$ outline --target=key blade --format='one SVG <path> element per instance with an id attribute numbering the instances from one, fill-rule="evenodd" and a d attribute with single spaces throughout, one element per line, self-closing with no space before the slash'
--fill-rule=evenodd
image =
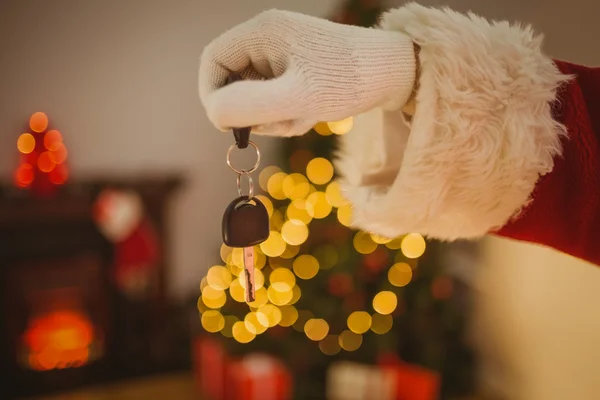
<path id="1" fill-rule="evenodd" d="M 246 302 L 251 302 L 255 301 L 255 290 L 254 267 L 254 247 L 247 247 L 243 249 L 244 259 L 244 269 L 246 281 Z"/>

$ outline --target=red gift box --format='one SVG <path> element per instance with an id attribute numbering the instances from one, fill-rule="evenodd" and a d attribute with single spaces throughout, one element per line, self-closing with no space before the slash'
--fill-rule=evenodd
<path id="1" fill-rule="evenodd" d="M 227 382 L 227 370 L 229 362 L 229 358 L 220 342 L 209 337 L 197 337 L 193 343 L 193 352 L 192 356 L 194 377 L 200 391 L 211 400 L 225 400 L 225 394 Z"/>
<path id="2" fill-rule="evenodd" d="M 385 357 L 380 360 L 380 364 L 381 368 L 394 376 L 396 400 L 438 400 L 440 396 L 440 389 L 441 379 L 437 372 L 415 365 L 406 363 L 394 357 Z"/>
<path id="3" fill-rule="evenodd" d="M 227 369 L 227 389 L 226 400 L 288 400 L 291 398 L 292 380 L 291 376 L 287 369 L 280 361 L 273 357 L 261 354 L 251 354 L 238 361 L 231 362 Z"/>

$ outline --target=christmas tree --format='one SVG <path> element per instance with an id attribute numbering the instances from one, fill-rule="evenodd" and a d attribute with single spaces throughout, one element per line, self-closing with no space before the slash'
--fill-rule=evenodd
<path id="1" fill-rule="evenodd" d="M 341 359 L 374 364 L 382 354 L 396 354 L 404 361 L 425 366 L 442 374 L 442 398 L 469 393 L 472 388 L 474 366 L 470 351 L 464 343 L 464 307 L 456 301 L 461 292 L 453 278 L 442 271 L 438 258 L 437 244 L 425 241 L 420 234 L 414 232 L 398 238 L 386 238 L 348 228 L 352 208 L 341 194 L 339 185 L 334 179 L 334 169 L 331 161 L 337 136 L 352 130 L 352 118 L 341 121 L 319 123 L 308 135 L 286 140 L 278 166 L 268 166 L 260 171 L 259 182 L 265 193 L 258 196 L 270 211 L 271 235 L 267 241 L 256 247 L 256 301 L 246 304 L 244 297 L 243 263 L 241 249 L 221 248 L 221 264 L 211 267 L 201 284 L 201 295 L 198 301 L 202 325 L 206 331 L 220 334 L 231 354 L 244 354 L 254 351 L 268 352 L 284 360 L 292 371 L 295 381 L 295 399 L 320 399 L 325 397 L 324 381 L 327 369 L 332 362 Z M 348 0 L 341 14 L 331 19 L 337 22 L 373 27 L 382 10 L 378 1 Z"/>

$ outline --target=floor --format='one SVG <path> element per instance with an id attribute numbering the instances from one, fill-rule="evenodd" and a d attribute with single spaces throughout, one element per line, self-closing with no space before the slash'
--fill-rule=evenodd
<path id="1" fill-rule="evenodd" d="M 187 373 L 179 373 L 159 377 L 155 377 L 111 385 L 106 385 L 82 389 L 71 393 L 35 398 L 38 400 L 172 400 L 202 400 L 196 389 L 192 375 Z"/>

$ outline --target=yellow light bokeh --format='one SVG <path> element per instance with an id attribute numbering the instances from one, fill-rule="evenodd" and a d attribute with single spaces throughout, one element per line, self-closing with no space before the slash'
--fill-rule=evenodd
<path id="1" fill-rule="evenodd" d="M 295 257 L 299 252 L 300 250 L 300 246 L 288 245 L 285 250 L 280 257 L 284 259 L 291 259 Z"/>
<path id="2" fill-rule="evenodd" d="M 286 196 L 283 191 L 283 182 L 287 175 L 286 173 L 282 172 L 277 172 L 268 179 L 267 188 L 268 193 L 275 199 L 282 200 L 286 199 Z"/>
<path id="3" fill-rule="evenodd" d="M 318 191 L 309 195 L 305 202 L 306 210 L 310 216 L 316 219 L 322 219 L 326 217 L 330 214 L 332 210 L 332 206 L 327 202 L 326 193 Z"/>
<path id="4" fill-rule="evenodd" d="M 268 192 L 268 182 L 270 177 L 276 173 L 281 172 L 281 168 L 280 168 L 276 166 L 267 166 L 260 171 L 259 176 L 259 185 L 262 190 L 266 192 Z"/>
<path id="5" fill-rule="evenodd" d="M 353 127 L 353 117 L 349 117 L 347 118 L 339 121 L 335 121 L 329 122 L 327 124 L 329 128 L 334 134 L 341 135 L 348 133 Z"/>
<path id="6" fill-rule="evenodd" d="M 323 354 L 332 356 L 340 352 L 341 348 L 339 342 L 339 337 L 336 335 L 329 335 L 319 342 L 319 347 Z"/>
<path id="7" fill-rule="evenodd" d="M 233 280 L 231 284 L 230 283 L 229 291 L 231 298 L 238 302 L 242 303 L 245 302 L 245 291 L 238 280 L 236 279 L 237 280 Z"/>
<path id="8" fill-rule="evenodd" d="M 200 284 L 200 292 L 202 292 L 207 285 L 208 287 L 208 281 L 206 276 L 202 278 Z"/>
<path id="9" fill-rule="evenodd" d="M 267 288 L 262 287 L 261 288 L 256 290 L 255 295 L 255 301 L 248 303 L 247 304 L 251 307 L 255 308 L 259 308 L 267 304 L 268 302 Z M 245 298 L 244 296 L 244 300 L 245 302 Z M 244 294 L 245 296 L 245 291 Z"/>
<path id="10" fill-rule="evenodd" d="M 199 296 L 197 302 L 197 308 L 198 310 L 201 314 L 211 309 L 205 305 L 203 301 L 201 296 Z"/>
<path id="11" fill-rule="evenodd" d="M 289 305 L 284 306 L 280 307 L 281 315 L 282 315 L 281 320 L 279 323 L 280 326 L 287 327 L 291 326 L 297 321 L 298 317 L 298 313 L 297 309 L 293 306 Z"/>
<path id="12" fill-rule="evenodd" d="M 313 318 L 308 320 L 304 326 L 304 332 L 308 338 L 314 341 L 319 341 L 326 337 L 329 332 L 329 326 L 327 322 L 323 319 L 317 319 Z"/>
<path id="13" fill-rule="evenodd" d="M 267 197 L 263 195 L 255 195 L 254 197 L 260 200 L 267 210 L 269 216 L 270 218 L 273 214 L 273 211 L 274 209 L 272 201 Z"/>
<path id="14" fill-rule="evenodd" d="M 47 128 L 48 124 L 48 118 L 46 114 L 42 112 L 36 112 L 31 115 L 29 125 L 32 131 L 37 133 L 41 133 L 42 132 Z"/>
<path id="15" fill-rule="evenodd" d="M 316 157 L 311 160 L 308 164 L 306 168 L 306 174 L 309 180 L 315 184 L 319 185 L 323 185 L 329 182 L 333 178 L 334 170 L 333 166 L 331 162 L 325 158 L 321 157 Z"/>
<path id="16" fill-rule="evenodd" d="M 312 220 L 312 216 L 308 212 L 306 208 L 306 200 L 302 199 L 298 199 L 291 201 L 286 210 L 286 214 L 288 219 L 292 220 L 294 219 L 302 221 L 304 224 L 308 225 Z"/>
<path id="17" fill-rule="evenodd" d="M 325 270 L 331 269 L 338 263 L 339 259 L 338 251 L 336 247 L 332 245 L 321 245 L 314 250 L 313 254 L 317 259 L 319 264 L 319 268 Z"/>
<path id="18" fill-rule="evenodd" d="M 286 176 L 282 183 L 282 190 L 286 197 L 292 200 L 299 199 L 303 198 L 308 195 L 310 185 L 306 177 L 299 173 L 293 173 L 287 176 Z"/>
<path id="19" fill-rule="evenodd" d="M 223 329 L 225 324 L 225 320 L 223 316 L 219 311 L 215 310 L 208 310 L 202 314 L 201 323 L 203 328 L 208 332 L 214 333 L 218 332 Z"/>
<path id="20" fill-rule="evenodd" d="M 292 305 L 298 302 L 301 297 L 301 289 L 296 285 L 295 285 L 292 290 L 292 295 L 293 293 L 292 299 L 289 303 L 288 305 Z"/>
<path id="21" fill-rule="evenodd" d="M 376 250 L 378 245 L 372 240 L 371 235 L 363 231 L 358 231 L 355 235 L 353 239 L 353 245 L 357 252 L 361 254 L 369 254 Z"/>
<path id="22" fill-rule="evenodd" d="M 246 328 L 250 333 L 255 335 L 259 335 L 265 332 L 267 328 L 258 321 L 257 312 L 250 312 L 245 315 L 244 322 Z"/>
<path id="23" fill-rule="evenodd" d="M 224 326 L 221 330 L 220 332 L 224 337 L 231 338 L 233 337 L 232 329 L 234 324 L 240 320 L 236 317 L 232 315 L 228 315 L 224 317 Z"/>
<path id="24" fill-rule="evenodd" d="M 372 319 L 370 314 L 364 311 L 356 311 L 351 313 L 347 319 L 347 323 L 348 327 L 351 331 L 355 333 L 360 334 L 367 332 L 371 327 Z"/>
<path id="25" fill-rule="evenodd" d="M 313 313 L 307 310 L 298 310 L 298 317 L 296 321 L 297 322 L 294 322 L 292 326 L 295 331 L 299 332 L 304 332 L 304 327 L 307 321 L 314 317 Z"/>
<path id="26" fill-rule="evenodd" d="M 219 290 L 224 290 L 228 289 L 232 281 L 232 276 L 229 270 L 222 266 L 212 266 L 208 271 L 206 276 L 208 285 L 213 288 Z"/>
<path id="27" fill-rule="evenodd" d="M 255 246 L 254 266 L 258 269 L 262 269 L 266 264 L 266 256 L 260 250 L 260 246 Z"/>
<path id="28" fill-rule="evenodd" d="M 397 250 L 401 248 L 402 239 L 404 239 L 401 237 L 399 238 L 395 238 L 393 239 L 389 242 L 385 244 L 385 246 L 392 250 Z"/>
<path id="29" fill-rule="evenodd" d="M 348 205 L 344 205 L 344 206 L 339 207 L 337 211 L 337 218 L 339 222 L 343 225 L 347 227 L 350 227 L 352 223 L 352 206 Z"/>
<path id="30" fill-rule="evenodd" d="M 327 201 L 333 206 L 338 208 L 343 206 L 350 205 L 349 201 L 343 197 L 340 184 L 335 181 L 329 184 L 325 190 L 326 196 Z"/>
<path id="31" fill-rule="evenodd" d="M 266 304 L 258 309 L 256 313 L 258 321 L 265 326 L 269 327 L 273 327 L 280 323 L 282 318 L 282 314 L 280 309 L 274 305 L 270 304 Z"/>
<path id="32" fill-rule="evenodd" d="M 390 314 L 396 309 L 398 302 L 396 294 L 390 291 L 381 291 L 373 298 L 372 305 L 374 310 L 383 315 Z"/>
<path id="33" fill-rule="evenodd" d="M 313 256 L 308 254 L 303 254 L 296 258 L 293 263 L 293 270 L 296 276 L 302 279 L 307 280 L 312 278 L 318 274 L 319 268 L 319 263 L 317 259 Z"/>
<path id="34" fill-rule="evenodd" d="M 372 322 L 371 329 L 374 333 L 382 335 L 388 333 L 391 329 L 393 325 L 393 317 L 390 315 L 383 315 L 375 312 L 372 316 Z"/>
<path id="35" fill-rule="evenodd" d="M 29 154 L 35 149 L 36 141 L 33 135 L 29 133 L 23 133 L 18 137 L 17 144 L 17 150 L 23 154 Z"/>
<path id="36" fill-rule="evenodd" d="M 275 305 L 279 306 L 283 306 L 289 304 L 293 297 L 293 289 L 283 292 L 275 290 L 275 287 L 271 286 L 267 289 L 267 295 L 270 302 Z"/>
<path id="37" fill-rule="evenodd" d="M 220 248 L 220 255 L 221 259 L 225 264 L 229 264 L 233 262 L 232 259 L 232 255 L 233 249 L 230 247 L 224 244 L 222 244 Z"/>
<path id="38" fill-rule="evenodd" d="M 306 241 L 308 237 L 309 231 L 307 227 L 301 220 L 291 219 L 283 223 L 281 230 L 281 236 L 285 242 L 291 245 L 298 246 L 302 244 Z"/>
<path id="39" fill-rule="evenodd" d="M 296 279 L 294 274 L 289 269 L 285 268 L 277 268 L 272 271 L 269 278 L 270 283 L 274 290 L 281 292 L 285 292 L 292 291 L 296 283 Z"/>
<path id="40" fill-rule="evenodd" d="M 226 300 L 226 294 L 221 290 L 217 290 L 207 285 L 204 289 L 202 293 L 202 300 L 206 306 L 213 309 L 217 309 L 221 307 L 225 304 Z"/>
<path id="41" fill-rule="evenodd" d="M 412 268 L 406 263 L 401 262 L 395 264 L 389 269 L 388 274 L 388 281 L 393 285 L 397 287 L 402 287 L 407 285 L 411 281 L 412 277 Z"/>
<path id="42" fill-rule="evenodd" d="M 386 244 L 391 242 L 393 240 L 379 235 L 371 233 L 370 235 L 373 242 L 374 242 L 378 244 Z"/>
<path id="43" fill-rule="evenodd" d="M 325 136 L 329 136 L 333 134 L 327 122 L 318 122 L 314 127 L 313 129 L 320 135 Z"/>
<path id="44" fill-rule="evenodd" d="M 263 287 L 264 285 L 264 275 L 261 270 L 255 268 L 254 273 L 254 282 L 255 290 L 257 290 Z M 240 273 L 237 280 L 239 281 L 240 285 L 244 290 L 247 289 L 246 285 L 247 285 L 245 273 Z"/>
<path id="45" fill-rule="evenodd" d="M 282 237 L 280 233 L 272 230 L 267 240 L 260 244 L 260 249 L 266 256 L 271 257 L 277 257 L 281 255 L 285 250 L 286 244 Z"/>
<path id="46" fill-rule="evenodd" d="M 244 343 L 243 344 L 251 342 L 256 336 L 256 335 L 250 332 L 246 327 L 245 322 L 239 321 L 234 323 L 232 330 L 233 338 L 240 343 Z"/>
<path id="47" fill-rule="evenodd" d="M 270 219 L 270 229 L 274 231 L 280 231 L 285 219 L 284 220 L 284 215 L 278 210 L 274 210 L 272 215 Z"/>
<path id="48" fill-rule="evenodd" d="M 408 258 L 414 259 L 422 256 L 425 251 L 426 247 L 426 243 L 424 239 L 420 234 L 416 233 L 412 233 L 407 235 L 402 239 L 401 246 L 401 250 L 404 255 Z"/>
<path id="49" fill-rule="evenodd" d="M 352 332 L 348 330 L 344 330 L 339 336 L 339 343 L 342 349 L 350 352 L 355 351 L 362 345 L 363 340 L 362 335 Z"/>

